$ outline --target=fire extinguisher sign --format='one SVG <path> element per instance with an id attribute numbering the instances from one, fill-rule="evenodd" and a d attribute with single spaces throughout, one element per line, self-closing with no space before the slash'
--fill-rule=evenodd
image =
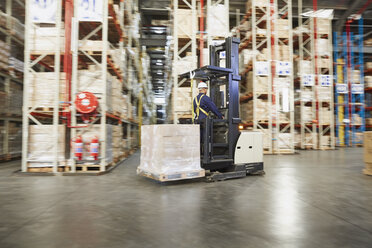
<path id="1" fill-rule="evenodd" d="M 103 4 L 105 0 L 78 0 L 78 20 L 81 21 L 85 21 L 94 22 L 94 21 L 98 22 L 102 22 L 103 20 Z"/>

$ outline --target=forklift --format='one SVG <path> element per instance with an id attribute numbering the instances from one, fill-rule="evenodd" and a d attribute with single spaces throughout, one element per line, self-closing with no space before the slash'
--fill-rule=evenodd
<path id="1" fill-rule="evenodd" d="M 201 145 L 201 167 L 207 171 L 206 177 L 207 181 L 220 181 L 228 179 L 245 177 L 250 174 L 264 174 L 263 161 L 263 137 L 261 132 L 257 131 L 244 131 L 238 130 L 242 120 L 239 117 L 239 82 L 241 78 L 239 74 L 239 49 L 240 39 L 233 37 L 227 37 L 223 43 L 209 47 L 209 57 L 210 65 L 202 67 L 187 73 L 181 74 L 181 78 L 194 79 L 205 82 L 208 82 L 210 91 L 210 98 L 216 105 L 225 118 L 223 119 L 215 119 L 211 114 L 200 122 L 203 137 Z M 225 67 L 220 66 L 223 57 L 225 57 Z"/>

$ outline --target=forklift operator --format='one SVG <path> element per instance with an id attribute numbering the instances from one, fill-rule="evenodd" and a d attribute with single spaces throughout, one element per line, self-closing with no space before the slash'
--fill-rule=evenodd
<path id="1" fill-rule="evenodd" d="M 214 113 L 219 119 L 223 119 L 223 115 L 221 114 L 216 106 L 210 98 L 206 95 L 208 88 L 207 84 L 204 82 L 200 82 L 198 85 L 199 93 L 194 99 L 193 103 L 193 107 L 195 114 L 195 122 L 198 122 L 197 123 L 201 120 L 207 118 L 208 115 L 210 111 Z"/>

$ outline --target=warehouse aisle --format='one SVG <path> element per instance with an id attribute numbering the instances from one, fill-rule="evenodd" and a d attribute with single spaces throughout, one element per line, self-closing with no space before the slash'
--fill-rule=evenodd
<path id="1" fill-rule="evenodd" d="M 165 186 L 135 175 L 135 169 L 139 162 L 139 152 L 136 153 L 110 174 L 97 177 L 67 177 L 51 176 L 26 177 L 12 174 L 20 162 L 9 164 L 0 164 L 0 247 L 158 247 L 337 247 L 370 247 L 372 236 L 372 190 L 372 177 L 362 175 L 361 171 L 363 167 L 361 148 L 349 148 L 335 151 L 305 151 L 299 155 L 277 156 L 265 156 L 266 175 L 215 183 L 193 182 L 178 183 Z"/>

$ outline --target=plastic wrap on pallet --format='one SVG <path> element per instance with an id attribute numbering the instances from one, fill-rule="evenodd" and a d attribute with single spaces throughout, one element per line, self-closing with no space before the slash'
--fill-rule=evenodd
<path id="1" fill-rule="evenodd" d="M 332 93 L 333 95 L 332 88 L 330 87 L 316 86 L 318 99 L 321 101 L 330 101 L 332 98 Z"/>
<path id="2" fill-rule="evenodd" d="M 307 60 L 299 60 L 295 62 L 295 64 L 294 71 L 295 75 L 306 74 L 311 74 L 312 62 Z"/>
<path id="3" fill-rule="evenodd" d="M 278 145 L 279 149 L 282 149 L 291 148 L 292 145 L 294 141 L 293 138 L 293 134 L 291 133 L 279 133 L 278 138 Z"/>
<path id="4" fill-rule="evenodd" d="M 189 55 L 190 56 L 186 56 L 175 62 L 174 66 L 174 70 L 176 74 L 177 75 L 191 71 L 195 69 L 196 69 L 196 63 L 193 61 L 197 61 L 196 57 Z"/>
<path id="5" fill-rule="evenodd" d="M 289 38 L 289 20 L 287 19 L 276 19 L 275 22 L 275 26 L 278 38 Z"/>
<path id="6" fill-rule="evenodd" d="M 320 34 L 327 34 L 331 33 L 332 26 L 331 25 L 330 19 L 321 18 L 317 18 L 317 33 Z"/>
<path id="7" fill-rule="evenodd" d="M 64 46 L 65 39 L 64 35 L 65 31 L 62 27 L 59 34 L 58 29 L 55 27 L 42 27 L 34 26 L 29 30 L 30 32 L 29 42 L 30 50 L 34 53 L 42 52 L 40 53 L 49 52 L 54 52 L 56 49 L 57 42 L 57 38 L 59 35 L 60 43 L 60 52 L 64 51 Z"/>
<path id="8" fill-rule="evenodd" d="M 208 30 L 207 28 L 208 35 L 216 37 L 216 36 L 223 37 L 227 37 L 229 34 L 229 7 L 225 5 L 221 4 L 216 4 L 218 5 L 211 5 L 207 14 L 207 24 Z"/>
<path id="9" fill-rule="evenodd" d="M 10 88 L 8 101 L 8 105 L 6 106 L 9 114 L 23 115 L 22 114 L 23 98 L 23 94 L 22 85 L 12 82 L 10 84 Z"/>
<path id="10" fill-rule="evenodd" d="M 258 92 L 263 93 L 268 92 L 268 77 L 264 76 L 253 76 L 253 72 L 250 71 L 248 74 L 247 80 L 247 84 L 246 93 L 250 93 L 253 92 L 253 83 L 255 92 Z M 255 82 L 252 81 L 255 80 Z"/>
<path id="11" fill-rule="evenodd" d="M 8 133 L 8 153 L 12 155 L 20 155 L 22 152 L 22 124 L 19 122 L 9 122 Z"/>
<path id="12" fill-rule="evenodd" d="M 29 100 L 29 106 L 34 107 L 53 107 L 55 100 L 55 93 L 54 89 L 55 81 L 55 72 L 38 72 L 36 73 L 30 73 L 30 77 Z M 59 94 L 59 101 L 63 101 L 65 94 L 65 73 L 60 73 Z"/>
<path id="13" fill-rule="evenodd" d="M 184 37 L 188 37 L 192 35 L 193 31 L 192 24 L 193 23 L 192 18 L 192 10 L 184 9 L 176 9 L 175 14 L 175 16 L 176 14 L 178 19 L 177 30 L 178 36 Z"/>
<path id="14" fill-rule="evenodd" d="M 54 159 L 54 150 L 53 125 L 30 125 L 29 128 L 28 156 L 28 160 L 33 162 L 29 162 L 29 167 L 51 167 Z M 62 163 L 65 161 L 65 139 L 66 129 L 64 125 L 58 125 L 58 147 L 57 145 L 58 153 L 58 161 Z"/>
<path id="15" fill-rule="evenodd" d="M 138 169 L 145 172 L 159 175 L 163 174 L 167 175 L 175 173 L 194 171 L 200 171 L 200 134 L 199 125 L 152 125 L 142 126 L 141 133 L 141 162 Z"/>

